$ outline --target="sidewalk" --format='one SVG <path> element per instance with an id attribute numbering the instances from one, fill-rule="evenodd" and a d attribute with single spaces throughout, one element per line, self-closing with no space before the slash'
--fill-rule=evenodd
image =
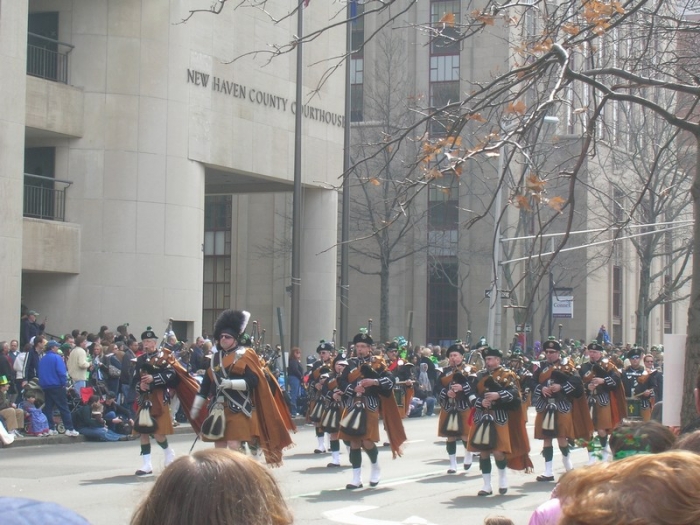
<path id="1" fill-rule="evenodd" d="M 64 436 L 66 434 L 60 434 L 56 436 L 38 437 L 28 436 L 16 438 L 12 445 L 4 446 L 0 448 L 14 448 L 41 445 L 84 443 L 88 440 L 82 435 L 75 437 Z M 174 428 L 174 435 L 194 433 L 189 421 L 181 424 Z M 298 416 L 294 420 L 298 428 L 304 425 L 305 416 Z"/>

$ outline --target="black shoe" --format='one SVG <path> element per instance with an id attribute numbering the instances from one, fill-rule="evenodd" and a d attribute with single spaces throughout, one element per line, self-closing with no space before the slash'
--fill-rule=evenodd
<path id="1" fill-rule="evenodd" d="M 383 445 L 384 447 L 388 447 L 392 445 L 388 442 L 384 442 Z"/>
<path id="2" fill-rule="evenodd" d="M 379 481 L 374 482 L 370 481 L 370 483 L 369 483 L 371 487 L 376 487 L 379 483 Z"/>
<path id="3" fill-rule="evenodd" d="M 449 474 L 455 474 L 456 472 L 456 470 L 452 469 L 448 469 L 447 472 Z"/>
<path id="4" fill-rule="evenodd" d="M 504 495 L 507 493 L 508 489 L 509 488 L 499 488 L 499 494 Z"/>
<path id="5" fill-rule="evenodd" d="M 541 482 L 553 482 L 554 480 L 554 476 L 549 476 L 539 475 L 536 477 L 536 481 Z"/>
<path id="6" fill-rule="evenodd" d="M 324 450 L 319 449 L 315 449 L 314 452 L 314 454 L 322 454 L 327 452 Z"/>
<path id="7" fill-rule="evenodd" d="M 136 476 L 144 477 L 145 476 L 149 476 L 153 474 L 153 472 L 151 471 L 146 471 L 138 469 L 135 473 Z"/>
<path id="8" fill-rule="evenodd" d="M 363 486 L 362 484 L 356 485 L 351 484 L 347 484 L 346 487 L 347 490 L 353 490 L 363 488 Z"/>
<path id="9" fill-rule="evenodd" d="M 463 467 L 465 471 L 468 471 L 472 465 L 472 463 L 468 463 L 470 464 L 463 464 Z"/>
<path id="10" fill-rule="evenodd" d="M 493 492 L 491 491 L 480 490 L 478 493 L 478 496 L 488 496 L 492 495 Z"/>
<path id="11" fill-rule="evenodd" d="M 341 466 L 340 464 L 330 463 L 328 463 L 327 466 L 327 468 L 340 468 Z"/>

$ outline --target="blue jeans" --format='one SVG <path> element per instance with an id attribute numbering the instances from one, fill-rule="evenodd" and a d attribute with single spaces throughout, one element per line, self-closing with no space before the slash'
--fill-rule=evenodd
<path id="1" fill-rule="evenodd" d="M 429 416 L 433 414 L 434 413 L 434 409 L 436 402 L 436 398 L 431 396 L 429 396 L 424 400 L 427 408 L 426 415 Z"/>
<path id="2" fill-rule="evenodd" d="M 86 387 L 86 381 L 82 380 L 84 381 L 74 381 L 73 386 L 73 388 L 80 399 L 80 393 L 81 395 L 80 389 Z"/>
<path id="3" fill-rule="evenodd" d="M 116 433 L 108 429 L 104 428 L 94 428 L 86 427 L 78 429 L 78 432 L 83 435 L 85 435 L 88 440 L 104 441 L 111 441 L 109 442 L 118 441 L 125 436 Z"/>
<path id="4" fill-rule="evenodd" d="M 44 393 L 45 403 L 43 411 L 47 418 L 51 430 L 55 430 L 56 425 L 53 418 L 53 412 L 54 408 L 58 408 L 65 428 L 67 430 L 74 430 L 73 424 L 70 412 L 67 403 L 66 387 L 56 387 L 54 388 L 44 388 Z"/>
<path id="5" fill-rule="evenodd" d="M 299 395 L 301 382 L 299 378 L 290 375 L 288 378 L 289 384 L 289 393 L 291 401 L 292 407 L 292 414 L 298 414 L 297 400 Z"/>

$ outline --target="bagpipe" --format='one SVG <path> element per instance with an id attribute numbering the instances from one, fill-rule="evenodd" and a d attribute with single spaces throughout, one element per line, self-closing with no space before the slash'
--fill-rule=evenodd
<path id="1" fill-rule="evenodd" d="M 440 381 L 443 387 L 447 387 L 455 383 L 461 384 L 471 380 L 476 376 L 477 369 L 473 366 L 464 362 L 457 367 L 451 369 L 440 378 Z"/>
<path id="2" fill-rule="evenodd" d="M 508 411 L 519 409 L 521 404 L 520 389 L 516 375 L 511 371 L 504 368 L 499 368 L 493 373 L 485 374 L 477 383 L 477 393 L 484 394 L 490 392 L 498 392 L 502 390 L 513 389 L 517 395 L 513 396 L 513 400 L 509 401 L 498 400 L 498 408 Z"/>
<path id="3" fill-rule="evenodd" d="M 324 405 L 321 394 L 317 392 L 316 399 L 309 415 L 309 420 L 314 423 L 320 423 L 322 418 L 324 409 Z M 315 382 L 322 382 L 326 380 L 330 377 L 331 371 L 327 366 L 323 365 L 318 367 L 313 371 L 312 376 Z"/>
<path id="4" fill-rule="evenodd" d="M 654 387 L 654 382 L 659 369 L 654 369 L 650 371 L 645 369 L 643 373 L 637 378 L 637 385 L 635 386 L 634 397 L 639 397 L 647 390 Z"/>

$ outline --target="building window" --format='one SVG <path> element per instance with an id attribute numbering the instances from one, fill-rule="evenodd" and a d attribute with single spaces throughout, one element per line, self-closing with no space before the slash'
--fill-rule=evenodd
<path id="1" fill-rule="evenodd" d="M 216 319 L 221 312 L 230 306 L 231 252 L 231 219 L 232 197 L 228 196 L 206 196 L 205 201 L 204 261 L 203 294 L 203 305 L 202 326 L 204 330 L 212 328 Z"/>
<path id="2" fill-rule="evenodd" d="M 363 80 L 364 68 L 364 62 L 363 58 L 351 58 L 350 77 L 350 92 L 351 100 L 350 104 L 351 108 L 351 122 L 356 122 L 363 121 L 363 96 L 364 88 Z"/>
<path id="3" fill-rule="evenodd" d="M 450 174 L 446 174 L 441 178 L 437 179 L 430 183 L 428 191 L 428 224 L 429 230 L 456 230 L 458 226 L 459 216 L 459 204 L 458 187 L 456 177 Z"/>
<path id="4" fill-rule="evenodd" d="M 351 41 L 352 51 L 350 69 L 350 101 L 351 113 L 350 118 L 351 122 L 359 122 L 364 120 L 363 104 L 364 90 L 364 17 L 364 4 L 357 1 L 352 1 L 351 6 L 351 18 L 359 17 L 352 22 L 351 33 Z"/>
<path id="5" fill-rule="evenodd" d="M 673 304 L 670 300 L 672 295 L 667 291 L 666 296 L 667 302 L 664 303 L 663 307 L 663 311 L 664 333 L 669 334 L 673 333 Z M 673 279 L 671 275 L 668 274 L 664 276 L 664 285 L 667 290 L 669 290 L 673 283 Z"/>
<path id="6" fill-rule="evenodd" d="M 458 263 L 455 257 L 447 257 L 440 260 L 430 268 L 428 279 L 428 302 L 427 337 L 429 342 L 447 346 L 458 337 L 457 319 L 458 295 L 457 285 L 458 281 Z"/>
<path id="7" fill-rule="evenodd" d="M 460 19 L 460 2 L 455 0 L 432 0 L 431 5 L 431 26 L 435 31 L 430 48 L 430 67 L 429 76 L 430 86 L 429 90 L 430 106 L 433 111 L 457 102 L 461 99 L 460 92 L 460 35 L 457 26 Z M 452 127 L 454 112 L 447 110 L 440 113 L 434 117 L 430 124 L 430 135 L 435 136 L 445 136 Z"/>
<path id="8" fill-rule="evenodd" d="M 623 290 L 622 267 L 618 266 L 613 266 L 613 298 L 612 296 L 613 303 L 613 319 L 622 319 L 623 313 L 622 308 Z"/>

